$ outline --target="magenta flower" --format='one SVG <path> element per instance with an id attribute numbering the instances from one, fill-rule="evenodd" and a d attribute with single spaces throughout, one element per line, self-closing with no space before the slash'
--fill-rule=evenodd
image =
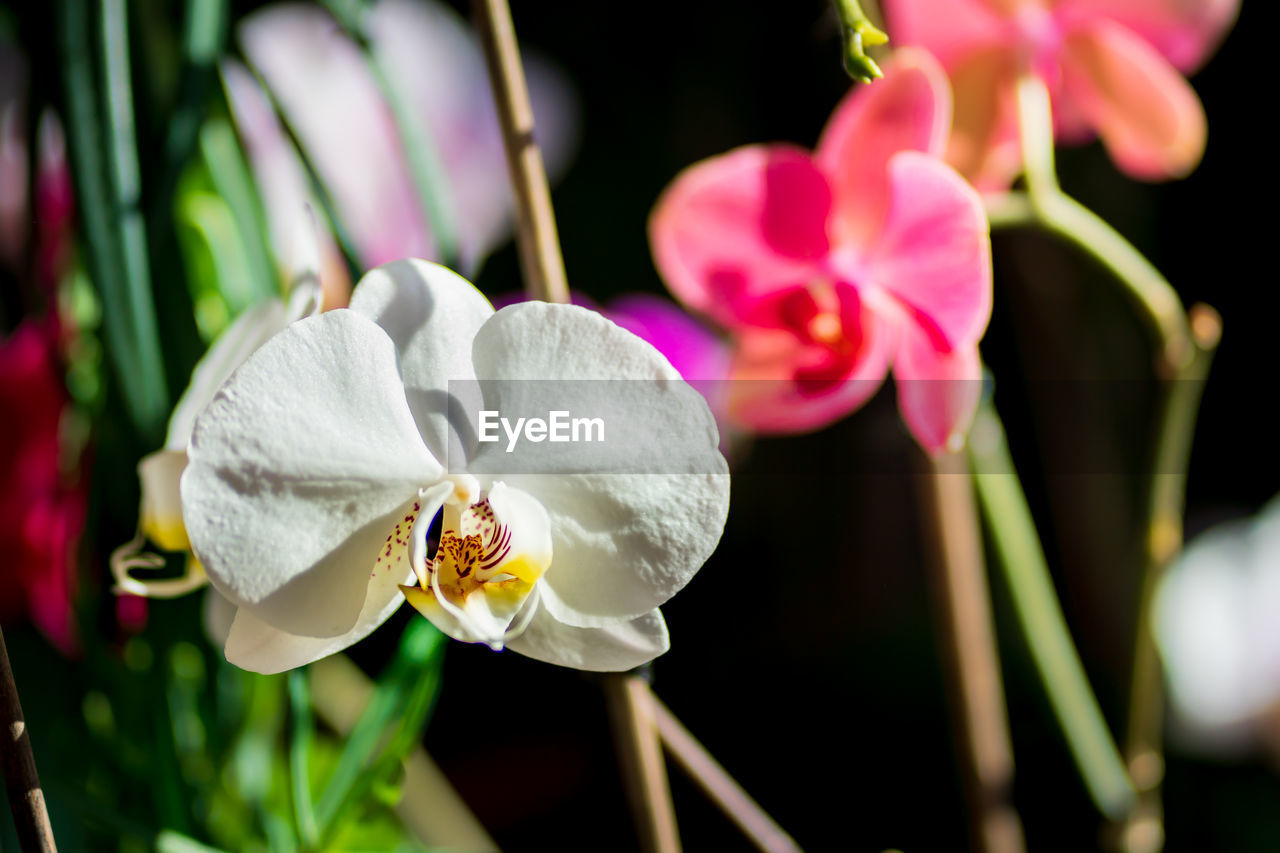
<path id="1" fill-rule="evenodd" d="M 874 393 L 892 366 L 902 413 L 916 439 L 932 453 L 960 444 L 976 404 L 980 372 L 977 345 L 990 318 L 991 270 L 988 228 L 977 193 L 940 159 L 950 125 L 950 93 L 942 69 L 924 52 L 900 51 L 882 81 L 858 88 L 837 106 L 814 153 L 784 144 L 747 146 L 688 167 L 663 193 L 649 223 L 656 266 L 677 298 L 728 328 L 735 343 L 730 375 L 730 382 L 729 417 L 760 432 L 801 432 L 820 428 L 855 410 Z"/>
<path id="2" fill-rule="evenodd" d="M 1014 87 L 1020 73 L 1039 75 L 1050 91 L 1057 137 L 1066 142 L 1086 141 L 1098 134 L 1119 169 L 1147 181 L 1187 175 L 1198 163 L 1205 147 L 1206 121 L 1199 98 L 1182 75 L 1199 67 L 1237 16 L 1239 0 L 886 0 L 892 36 L 898 43 L 920 45 L 934 53 L 948 70 L 956 93 L 955 127 L 947 155 L 949 161 L 983 190 L 1005 189 L 1021 169 Z"/>
<path id="3" fill-rule="evenodd" d="M 75 552 L 85 520 L 85 489 L 75 471 L 67 472 L 60 435 L 65 412 L 70 404 L 55 353 L 59 334 L 57 323 L 28 321 L 0 343 L 0 409 L 6 413 L 0 420 L 0 551 L 7 556 L 0 572 L 0 619 L 27 617 L 64 653 L 72 653 L 77 645 L 71 602 L 76 589 Z"/>

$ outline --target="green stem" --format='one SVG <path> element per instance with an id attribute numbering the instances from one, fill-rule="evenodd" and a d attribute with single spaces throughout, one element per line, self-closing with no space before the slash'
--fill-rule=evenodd
<path id="1" fill-rule="evenodd" d="M 1090 794 L 1100 811 L 1112 820 L 1122 818 L 1132 807 L 1136 796 L 1117 747 L 1093 693 L 1066 623 L 1027 502 L 1007 447 L 1002 425 L 991 403 L 983 403 L 967 443 L 975 474 L 978 497 L 1024 636 L 1051 705 Z"/>
<path id="2" fill-rule="evenodd" d="M 288 689 L 290 702 L 291 722 L 289 758 L 293 808 L 300 841 L 304 850 L 316 850 L 319 836 L 311 795 L 309 773 L 309 757 L 314 745 L 315 729 L 309 694 L 308 679 L 305 669 L 298 668 L 288 672 Z"/>
<path id="3" fill-rule="evenodd" d="M 1025 74 L 1018 84 L 1019 123 L 1028 189 L 1025 208 L 1015 196 L 998 197 L 993 206 L 997 224 L 1014 224 L 1020 214 L 1030 213 L 1033 221 L 1070 240 L 1108 269 L 1140 308 L 1158 340 L 1157 376 L 1161 384 L 1162 403 L 1155 423 L 1147 510 L 1144 522 L 1145 543 L 1131 674 L 1129 722 L 1124 754 L 1129 774 L 1140 798 L 1123 820 L 1114 822 L 1115 844 L 1130 853 L 1160 850 L 1164 840 L 1159 790 L 1163 774 L 1161 739 L 1162 684 L 1150 621 L 1151 601 L 1160 576 L 1181 549 L 1186 472 L 1202 386 L 1221 333 L 1220 317 L 1210 307 L 1196 306 L 1188 317 L 1174 288 L 1146 258 L 1106 222 L 1060 190 L 1053 168 L 1053 135 L 1048 93 L 1041 81 Z"/>
<path id="4" fill-rule="evenodd" d="M 1187 319 L 1178 293 L 1155 266 L 1124 237 L 1096 214 L 1060 190 L 1054 171 L 1052 122 L 1047 91 L 1039 78 L 1027 76 L 1020 80 L 1018 87 L 1020 129 L 1026 172 L 1028 211 L 1038 223 L 1071 242 L 1106 267 L 1134 300 L 1160 341 L 1160 360 L 1156 368 L 1161 378 L 1174 378 L 1192 357 Z M 993 225 L 1013 223 L 999 218 Z M 1010 207 L 996 213 L 1008 215 Z"/>

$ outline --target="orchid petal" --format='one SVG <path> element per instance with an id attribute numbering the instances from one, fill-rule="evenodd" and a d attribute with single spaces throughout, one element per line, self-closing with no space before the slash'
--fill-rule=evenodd
<path id="1" fill-rule="evenodd" d="M 393 344 L 382 329 L 355 311 L 341 310 L 298 321 L 269 341 L 239 368 L 198 418 L 182 483 L 182 503 L 193 548 L 219 591 L 266 622 L 289 633 L 331 638 L 356 628 L 374 560 L 385 536 L 420 486 L 438 482 L 443 471 L 420 438 L 401 387 Z"/>
<path id="2" fill-rule="evenodd" d="M 224 330 L 194 368 L 189 384 L 176 404 L 169 422 L 165 448 L 170 451 L 185 452 L 190 441 L 193 425 L 197 417 L 213 398 L 220 387 L 235 370 L 242 363 L 265 342 L 286 326 L 288 321 L 284 307 L 278 300 L 268 299 L 243 311 L 228 328 Z"/>
<path id="3" fill-rule="evenodd" d="M 1063 47 L 1062 60 L 1065 93 L 1076 109 L 1096 127 L 1111 157 L 1121 169 L 1137 178 L 1152 180 L 1184 176 L 1194 169 L 1203 155 L 1207 131 L 1206 119 L 1200 100 L 1188 83 L 1154 48 L 1122 26 L 1100 20 L 1089 27 L 1069 33 Z"/>
<path id="4" fill-rule="evenodd" d="M 265 81 L 326 187 L 364 265 L 373 266 L 403 256 L 432 256 L 434 245 L 418 203 L 394 121 L 362 53 L 323 9 L 301 4 L 287 4 L 260 9 L 243 18 L 238 35 L 244 54 Z"/>
<path id="5" fill-rule="evenodd" d="M 379 0 L 368 13 L 367 24 L 372 49 L 392 73 L 411 106 L 410 119 L 421 121 L 424 136 L 431 141 L 441 164 L 445 165 L 446 195 L 458 227 L 462 268 L 474 270 L 489 251 L 509 236 L 514 199 L 507 174 L 501 134 L 483 54 L 474 32 L 462 16 L 444 4 L 405 0 Z M 521 48 L 539 146 L 551 179 L 564 172 L 576 143 L 578 118 L 570 81 L 565 74 L 532 51 Z"/>
<path id="6" fill-rule="evenodd" d="M 954 118 L 945 158 L 981 192 L 1006 190 L 1022 167 L 1015 98 L 1016 55 L 1002 45 L 972 51 L 949 69 L 954 97 Z"/>
<path id="7" fill-rule="evenodd" d="M 892 326 L 877 317 L 867 305 L 859 306 L 860 345 L 855 358 L 843 363 L 824 348 L 803 344 L 792 334 L 771 330 L 746 330 L 740 335 L 729 382 L 728 401 L 730 419 L 758 432 L 784 434 L 804 433 L 820 429 L 860 407 L 875 394 L 885 378 L 893 352 L 895 336 Z"/>
<path id="8" fill-rule="evenodd" d="M 531 658 L 556 665 L 589 671 L 608 672 L 629 670 L 648 662 L 667 651 L 670 643 L 665 622 L 659 610 L 654 609 L 638 618 L 597 628 L 572 627 L 556 620 L 544 610 L 539 612 L 522 635 L 508 643 L 509 648 Z"/>
<path id="9" fill-rule="evenodd" d="M 896 44 L 924 47 L 949 68 L 962 56 L 976 48 L 998 43 L 1010 43 L 1015 35 L 1004 0 L 885 0 L 884 6 L 888 20 L 888 31 Z"/>
<path id="10" fill-rule="evenodd" d="M 828 122 L 815 153 L 815 162 L 831 182 L 834 199 L 831 227 L 831 237 L 841 245 L 868 246 L 882 224 L 889 203 L 888 161 L 898 151 L 913 150 L 942 155 L 951 123 L 951 89 L 942 68 L 930 54 L 921 50 L 898 50 L 886 68 L 884 78 L 871 85 L 855 87 L 836 108 Z"/>
<path id="11" fill-rule="evenodd" d="M 238 608 L 211 586 L 207 585 L 202 610 L 202 622 L 207 637 L 216 647 L 225 647 L 229 633 Z"/>
<path id="12" fill-rule="evenodd" d="M 142 496 L 140 515 L 140 527 L 143 534 L 160 548 L 172 551 L 183 551 L 190 547 L 183 519 L 180 489 L 180 480 L 187 463 L 186 450 L 164 450 L 147 455 L 137 464 Z"/>
<path id="13" fill-rule="evenodd" d="M 894 365 L 894 373 L 900 411 L 910 431 L 925 450 L 934 454 L 961 449 L 981 396 L 981 365 L 976 344 L 947 351 L 939 350 L 930 334 L 913 323 L 903 323 L 901 341 Z"/>
<path id="14" fill-rule="evenodd" d="M 237 610 L 226 637 L 225 654 L 228 661 L 243 669 L 266 674 L 274 674 L 302 666 L 346 648 L 365 637 L 389 618 L 405 602 L 399 587 L 413 573 L 406 563 L 402 563 L 399 573 L 388 569 L 376 572 L 369 582 L 358 617 L 350 629 L 338 636 L 317 638 L 289 633 L 255 615 L 253 611 L 243 608 Z"/>
<path id="15" fill-rule="evenodd" d="M 992 281 L 989 228 L 979 195 L 952 169 L 927 155 L 903 151 L 890 161 L 891 200 L 887 222 L 871 263 L 875 283 L 898 299 L 918 322 L 926 324 L 944 347 L 972 344 L 982 336 L 991 313 Z"/>
<path id="16" fill-rule="evenodd" d="M 792 146 L 748 146 L 696 164 L 684 170 L 663 193 L 650 219 L 649 228 L 655 263 L 671 291 L 688 306 L 732 326 L 750 303 L 782 284 L 802 284 L 817 273 L 813 262 L 825 252 L 827 241 L 825 225 L 831 202 L 830 189 L 806 153 Z"/>
<path id="17" fill-rule="evenodd" d="M 555 380 L 553 407 L 585 414 L 601 414 L 609 423 L 609 442 L 522 445 L 519 474 L 506 475 L 511 464 L 497 444 L 485 445 L 469 466 L 473 474 L 494 476 L 535 496 L 550 516 L 556 552 L 543 583 L 543 604 L 558 620 L 584 628 L 639 617 L 675 594 L 692 576 L 716 547 L 728 506 L 727 464 L 717 449 L 718 431 L 705 399 L 687 385 L 653 347 L 594 312 L 576 306 L 527 303 L 503 308 L 479 330 L 472 351 L 479 380 L 517 380 L 494 384 L 505 397 L 495 403 L 486 396 L 485 405 L 511 414 L 549 405 L 545 380 Z M 605 384 L 580 380 L 632 380 Z M 607 403 L 611 412 L 591 411 Z"/>
<path id="18" fill-rule="evenodd" d="M 450 459 L 450 435 L 456 435 L 449 422 L 449 382 L 474 379 L 469 346 L 480 328 L 494 313 L 490 303 L 473 285 L 447 268 L 428 262 L 410 259 L 389 263 L 366 274 L 355 289 L 350 308 L 379 324 L 395 343 L 401 375 L 409 405 L 423 439 L 438 460 Z"/>
<path id="19" fill-rule="evenodd" d="M 1194 72 L 1217 46 L 1238 15 L 1241 0 L 1124 0 L 1057 0 L 1060 12 L 1067 20 L 1082 22 L 1106 19 L 1124 26 L 1154 47 L 1182 72 Z"/>
<path id="20" fill-rule="evenodd" d="M 223 59 L 218 66 L 230 109 L 263 203 L 273 256 L 284 277 L 291 278 L 294 266 L 291 251 L 298 220 L 305 209 L 316 211 L 321 209 L 313 197 L 304 167 L 273 109 L 268 97 L 249 70 L 233 60 Z M 327 220 L 313 216 L 319 255 L 319 280 L 324 290 L 323 303 L 331 308 L 344 306 L 350 294 L 351 284 L 346 264 Z"/>

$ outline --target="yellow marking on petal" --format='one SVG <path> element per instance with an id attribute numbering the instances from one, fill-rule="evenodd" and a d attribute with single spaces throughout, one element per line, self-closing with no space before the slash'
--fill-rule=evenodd
<path id="1" fill-rule="evenodd" d="M 190 543 L 182 517 L 178 515 L 162 515 L 154 513 L 144 513 L 140 522 L 141 529 L 145 536 L 157 546 L 167 551 L 184 551 L 190 549 Z"/>

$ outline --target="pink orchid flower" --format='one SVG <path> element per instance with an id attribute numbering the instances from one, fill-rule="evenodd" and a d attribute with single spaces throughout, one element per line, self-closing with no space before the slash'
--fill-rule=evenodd
<path id="1" fill-rule="evenodd" d="M 977 344 L 987 326 L 992 302 L 989 230 L 976 192 L 940 159 L 950 124 L 950 93 L 942 68 L 924 51 L 899 51 L 880 82 L 857 88 L 837 106 L 814 153 L 784 144 L 747 146 L 688 167 L 662 194 L 649 224 L 656 266 L 677 298 L 725 326 L 735 339 L 731 379 L 729 392 L 729 418 L 759 432 L 804 432 L 830 424 L 866 402 L 892 367 L 904 420 L 921 445 L 932 453 L 959 446 L 977 403 L 980 374 Z"/>
<path id="2" fill-rule="evenodd" d="M 1237 16 L 1240 0 L 886 0 L 892 37 L 899 43 L 923 46 L 933 52 L 948 70 L 956 93 L 956 113 L 948 160 L 983 190 L 1004 190 L 1021 169 L 1014 88 L 1019 74 L 1030 73 L 1042 78 L 1051 94 L 1057 138 L 1076 143 L 1100 136 L 1117 167 L 1134 177 L 1151 181 L 1187 175 L 1199 163 L 1205 147 L 1206 121 L 1200 100 L 1183 76 L 1201 65 Z"/>

